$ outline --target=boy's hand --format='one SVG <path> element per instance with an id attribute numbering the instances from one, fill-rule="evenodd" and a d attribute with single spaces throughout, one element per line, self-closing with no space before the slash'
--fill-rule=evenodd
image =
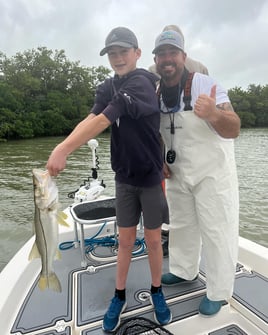
<path id="1" fill-rule="evenodd" d="M 46 167 L 49 172 L 50 175 L 52 176 L 56 176 L 65 168 L 67 159 L 67 155 L 65 155 L 63 151 L 59 145 L 52 151 L 52 152 L 47 162 Z"/>
<path id="2" fill-rule="evenodd" d="M 170 170 L 167 164 L 165 163 L 164 162 L 163 169 L 164 178 L 168 178 L 166 179 L 170 178 L 171 174 Z"/>

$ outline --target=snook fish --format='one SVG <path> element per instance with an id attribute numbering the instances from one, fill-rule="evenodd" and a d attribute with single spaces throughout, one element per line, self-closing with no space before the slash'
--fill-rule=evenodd
<path id="1" fill-rule="evenodd" d="M 29 256 L 29 260 L 36 258 L 41 258 L 42 267 L 38 285 L 41 290 L 49 288 L 61 293 L 61 285 L 59 280 L 53 269 L 53 263 L 54 259 L 60 259 L 60 254 L 58 248 L 58 223 L 68 225 L 64 220 L 67 216 L 62 212 L 59 215 L 58 208 L 58 189 L 55 182 L 49 174 L 48 172 L 40 169 L 33 169 L 34 202 L 35 206 L 34 223 L 34 228 L 36 239 Z"/>

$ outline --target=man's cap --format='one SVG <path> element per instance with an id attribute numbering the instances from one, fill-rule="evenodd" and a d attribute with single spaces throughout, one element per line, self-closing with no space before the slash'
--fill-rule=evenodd
<path id="1" fill-rule="evenodd" d="M 153 51 L 152 52 L 153 54 L 157 53 L 157 52 L 159 48 L 160 47 L 164 45 L 171 45 L 176 47 L 184 51 L 184 39 L 182 35 L 176 31 L 172 30 L 166 30 L 168 31 L 163 31 L 156 39 L 155 43 L 155 47 Z"/>
<path id="2" fill-rule="evenodd" d="M 127 28 L 123 27 L 117 27 L 112 30 L 108 35 L 105 41 L 105 47 L 100 51 L 100 55 L 102 56 L 107 53 L 108 49 L 112 46 L 118 46 L 128 48 L 138 48 L 138 43 L 137 39 L 135 35 L 132 31 Z"/>
<path id="3" fill-rule="evenodd" d="M 184 36 L 180 28 L 178 27 L 180 26 L 174 25 L 168 25 L 164 27 L 163 30 L 163 31 L 167 31 L 172 30 L 177 32 L 182 36 L 183 42 L 184 44 Z"/>

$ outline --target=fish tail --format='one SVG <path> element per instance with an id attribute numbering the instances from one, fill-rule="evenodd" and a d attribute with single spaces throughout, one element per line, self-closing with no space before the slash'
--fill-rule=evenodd
<path id="1" fill-rule="evenodd" d="M 41 256 L 38 249 L 36 242 L 35 242 L 32 247 L 32 248 L 28 257 L 28 260 L 31 260 L 36 258 L 40 258 Z"/>
<path id="2" fill-rule="evenodd" d="M 61 292 L 62 290 L 60 282 L 56 274 L 53 272 L 46 276 L 42 275 L 40 275 L 40 276 L 38 284 L 40 290 L 44 290 L 47 288 L 49 288 L 57 292 Z"/>
<path id="3" fill-rule="evenodd" d="M 54 257 L 55 260 L 60 260 L 62 258 L 61 255 L 60 251 L 57 249 Z"/>
<path id="4" fill-rule="evenodd" d="M 58 212 L 57 215 L 57 223 L 64 226 L 69 227 L 71 226 L 67 223 L 66 219 L 68 218 L 67 214 L 61 211 L 62 212 Z"/>

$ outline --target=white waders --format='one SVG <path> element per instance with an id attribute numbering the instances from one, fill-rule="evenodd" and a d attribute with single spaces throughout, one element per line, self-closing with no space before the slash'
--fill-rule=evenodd
<path id="1" fill-rule="evenodd" d="M 161 114 L 161 132 L 168 151 L 171 145 L 171 135 L 170 128 L 171 117 L 174 118 L 175 133 L 173 137 L 172 149 L 176 151 L 176 158 L 174 163 L 169 165 L 172 174 L 171 178 L 166 180 L 166 189 L 170 212 L 169 241 L 169 262 L 170 272 L 187 280 L 191 280 L 198 274 L 199 267 L 201 244 L 204 256 L 207 285 L 207 298 L 215 301 L 228 299 L 232 296 L 238 249 L 239 207 L 238 185 L 234 152 L 234 141 L 221 138 L 207 123 L 196 116 L 193 111 L 183 111 L 170 114 Z"/>

